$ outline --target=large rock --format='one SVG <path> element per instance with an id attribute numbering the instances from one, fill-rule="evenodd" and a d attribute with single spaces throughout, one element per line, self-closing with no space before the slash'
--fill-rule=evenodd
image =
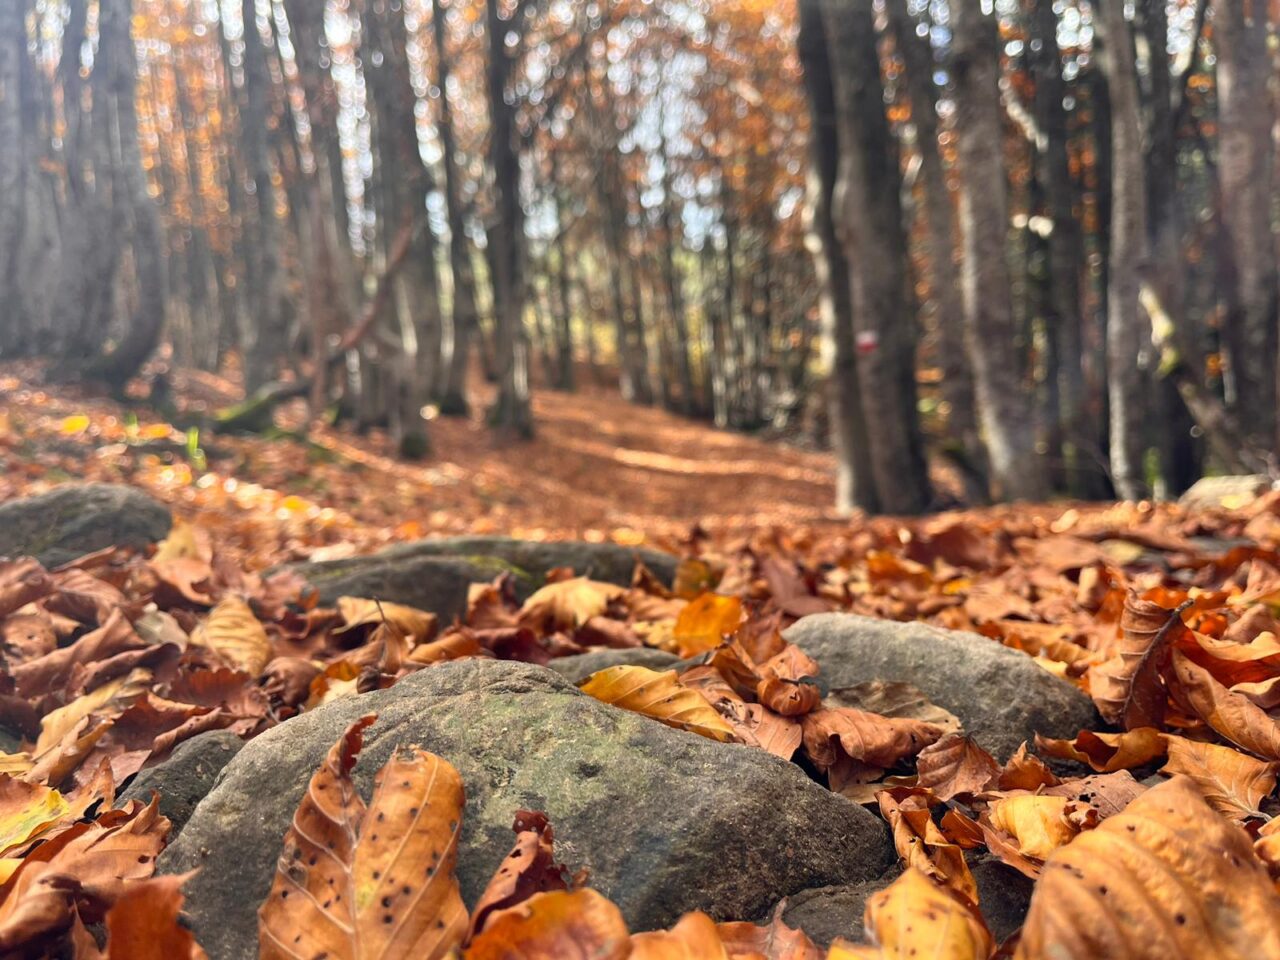
<path id="1" fill-rule="evenodd" d="M 154 766 L 141 770 L 121 794 L 121 801 L 133 799 L 149 802 L 153 791 L 159 795 L 159 811 L 171 821 L 171 839 L 182 830 L 197 805 L 211 790 L 219 774 L 244 745 L 242 739 L 231 731 L 217 730 L 200 734 L 178 745 L 169 757 Z"/>
<path id="2" fill-rule="evenodd" d="M 946 630 L 917 622 L 903 623 L 847 614 L 820 614 L 802 618 L 783 635 L 819 662 L 821 682 L 830 690 L 876 680 L 910 682 L 932 701 L 960 718 L 967 732 L 1000 760 L 1008 759 L 1023 741 L 1033 741 L 1035 733 L 1057 738 L 1072 738 L 1080 729 L 1096 727 L 1100 721 L 1089 698 L 1072 685 L 1051 675 L 1025 654 L 975 634 Z"/>
<path id="3" fill-rule="evenodd" d="M 645 647 L 595 650 L 587 653 L 557 658 L 550 661 L 549 668 L 575 684 L 596 672 L 613 666 L 628 665 L 642 666 L 654 670 L 668 670 L 683 662 L 675 655 L 655 648 Z"/>
<path id="4" fill-rule="evenodd" d="M 88 553 L 114 545 L 140 548 L 165 538 L 171 526 L 171 516 L 167 507 L 141 491 L 124 485 L 94 483 L 61 485 L 44 494 L 16 500 L 0 505 L 0 556 L 32 555 L 47 567 L 56 567 Z"/>
<path id="5" fill-rule="evenodd" d="M 622 585 L 629 584 L 637 557 L 669 585 L 674 577 L 676 557 L 651 550 L 578 542 L 535 542 L 502 537 L 457 537 L 425 540 L 396 545 L 372 555 L 332 561 L 296 564 L 291 566 L 318 590 L 321 603 L 330 604 L 343 595 L 372 597 L 411 605 L 434 612 L 446 623 L 465 611 L 468 584 L 489 581 L 505 571 L 513 576 L 517 596 L 522 600 L 544 584 L 547 572 L 558 567 L 572 567 L 577 574 Z"/>
<path id="6" fill-rule="evenodd" d="M 871 895 L 885 888 L 901 875 L 901 866 L 895 866 L 878 879 L 852 884 L 836 885 L 804 891 L 787 899 L 782 918 L 787 925 L 804 930 L 815 943 L 825 947 L 838 937 L 858 944 L 865 938 L 863 921 L 866 902 Z M 1002 942 L 1020 928 L 1026 915 L 1034 885 L 1033 881 L 993 857 L 982 855 L 969 855 L 970 869 L 978 889 L 981 912 L 997 942 Z"/>
<path id="7" fill-rule="evenodd" d="M 237 960 L 256 955 L 256 909 L 268 891 L 283 837 L 309 777 L 349 722 L 368 712 L 379 713 L 355 772 L 360 790 L 368 798 L 374 775 L 397 747 L 414 743 L 443 756 L 460 770 L 467 793 L 458 871 L 464 899 L 471 905 L 513 843 L 512 818 L 518 808 L 545 809 L 556 829 L 558 857 L 574 869 L 588 867 L 592 886 L 615 900 L 635 930 L 664 926 L 689 909 L 705 909 L 718 918 L 756 916 L 781 896 L 817 886 L 879 877 L 894 859 L 886 828 L 874 815 L 811 782 L 798 768 L 751 747 L 715 743 L 590 699 L 552 672 L 529 664 L 474 659 L 444 663 L 412 675 L 387 690 L 331 704 L 288 721 L 244 746 L 161 860 L 161 870 L 172 873 L 201 869 L 185 886 L 190 922 L 212 960 Z"/>
<path id="8" fill-rule="evenodd" d="M 1226 506 L 1233 507 L 1242 506 L 1250 500 L 1272 489 L 1272 480 L 1264 475 L 1229 475 L 1200 478 L 1179 499 L 1179 505 L 1188 511 L 1202 510 Z"/>

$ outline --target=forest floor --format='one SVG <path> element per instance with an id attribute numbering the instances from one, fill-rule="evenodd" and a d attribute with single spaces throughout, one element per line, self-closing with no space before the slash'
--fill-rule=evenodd
<path id="1" fill-rule="evenodd" d="M 0 445 L 20 454 L 0 481 L 0 499 L 35 491 L 72 477 L 126 481 L 142 487 L 194 519 L 212 511 L 234 542 L 262 560 L 362 552 L 387 542 L 433 535 L 498 533 L 528 539 L 578 539 L 675 547 L 696 523 L 713 534 L 734 534 L 769 526 L 839 523 L 832 509 L 834 460 L 830 454 L 767 441 L 625 402 L 615 390 L 589 384 L 574 394 L 538 391 L 533 402 L 538 435 L 530 442 L 500 443 L 482 421 L 489 390 L 478 390 L 471 418 L 437 418 L 429 425 L 434 454 L 419 465 L 396 460 L 385 434 L 314 425 L 302 437 L 198 437 L 208 468 L 201 471 L 186 453 L 187 436 L 144 407 L 131 409 L 73 387 L 42 388 L 35 369 L 11 365 L 0 369 Z M 233 381 L 190 371 L 175 376 L 178 405 L 187 410 L 213 408 L 240 398 Z M 300 400 L 281 419 L 301 426 L 304 411 Z"/>

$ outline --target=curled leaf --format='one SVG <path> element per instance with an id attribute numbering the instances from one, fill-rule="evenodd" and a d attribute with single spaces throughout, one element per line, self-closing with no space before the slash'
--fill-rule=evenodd
<path id="1" fill-rule="evenodd" d="M 1181 620 L 1181 612 L 1191 605 L 1191 600 L 1171 610 L 1131 592 L 1126 599 L 1120 623 L 1121 635 L 1116 655 L 1089 670 L 1092 697 L 1100 713 L 1107 722 L 1132 730 L 1139 727 L 1158 726 L 1165 715 L 1167 697 L 1161 674 L 1171 641 L 1186 629 Z"/>
<path id="2" fill-rule="evenodd" d="M 1174 668 L 1178 683 L 1178 692 L 1196 714 L 1225 739 L 1258 756 L 1270 760 L 1280 760 L 1280 725 L 1264 711 L 1242 694 L 1232 692 L 1217 681 L 1207 671 L 1179 653 L 1174 653 Z"/>
<path id="3" fill-rule="evenodd" d="M 841 755 L 872 765 L 888 768 L 904 758 L 914 756 L 942 735 L 941 729 L 931 724 L 912 719 L 892 718 L 849 708 L 822 708 L 801 717 L 805 749 L 816 766 L 824 771 L 834 765 Z"/>
<path id="4" fill-rule="evenodd" d="M 1097 772 L 1108 773 L 1145 765 L 1165 754 L 1165 735 L 1151 727 L 1140 727 L 1120 733 L 1101 733 L 1085 730 L 1078 733 L 1074 740 L 1045 739 L 1037 734 L 1035 740 L 1037 750 L 1052 757 L 1075 760 L 1088 765 Z"/>
<path id="5" fill-rule="evenodd" d="M 1161 771 L 1167 775 L 1181 774 L 1190 777 L 1200 789 L 1211 806 L 1228 818 L 1236 821 L 1265 816 L 1259 809 L 1263 799 L 1275 789 L 1280 763 L 1260 761 L 1229 747 L 1168 735 L 1168 761 Z"/>
<path id="6" fill-rule="evenodd" d="M 994 759 L 970 737 L 958 734 L 948 734 L 922 750 L 917 757 L 917 785 L 931 790 L 940 800 L 948 801 L 958 796 L 971 796 L 981 792 L 992 783 L 1001 770 Z"/>
<path id="7" fill-rule="evenodd" d="M 1034 892 L 1016 955 L 1017 960 L 1092 960 L 1103 957 L 1125 960 L 1165 960 L 1172 957 L 1254 960 L 1280 957 L 1280 896 L 1254 852 L 1247 834 L 1215 813 L 1190 778 L 1177 776 L 1136 798 L 1124 812 L 1083 833 L 1050 857 Z"/>
<path id="8" fill-rule="evenodd" d="M 573 892 L 557 891 L 537 894 L 519 905 L 493 916 L 483 932 L 473 940 L 463 955 L 463 960 L 556 960 L 569 957 L 581 957 L 593 960 L 625 960 L 630 954 L 631 946 L 626 925 L 618 908 L 600 894 L 589 888 Z"/>
<path id="9" fill-rule="evenodd" d="M 580 685 L 581 691 L 603 702 L 644 715 L 670 726 L 724 742 L 733 740 L 735 735 L 731 726 L 698 692 L 680 686 L 675 671 L 660 672 L 633 665 L 620 665 L 599 671 L 586 678 Z"/>

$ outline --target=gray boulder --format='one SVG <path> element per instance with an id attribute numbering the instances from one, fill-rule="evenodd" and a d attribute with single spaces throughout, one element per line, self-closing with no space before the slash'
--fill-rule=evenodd
<path id="1" fill-rule="evenodd" d="M 572 567 L 577 574 L 621 585 L 629 584 L 637 556 L 667 585 L 673 580 L 677 558 L 653 550 L 625 548 L 617 545 L 576 542 L 535 542 L 503 537 L 458 537 L 425 540 L 396 545 L 372 555 L 339 560 L 297 564 L 290 566 L 317 589 L 322 604 L 331 604 L 341 595 L 373 597 L 403 603 L 436 613 L 445 624 L 465 612 L 467 588 L 470 583 L 490 581 L 504 572 L 513 575 L 517 597 L 522 600 L 544 584 L 547 572 L 558 567 Z"/>
<path id="2" fill-rule="evenodd" d="M 1186 510 L 1201 510 L 1221 507 L 1225 501 L 1247 498 L 1258 496 L 1272 489 L 1272 480 L 1264 475 L 1228 475 L 1225 476 L 1204 477 L 1196 481 L 1179 499 L 1178 504 Z"/>
<path id="3" fill-rule="evenodd" d="M 211 790 L 220 772 L 240 750 L 244 743 L 239 736 L 225 729 L 199 734 L 179 744 L 168 758 L 155 765 L 141 770 L 119 796 L 121 801 L 133 799 L 149 802 L 154 790 L 159 796 L 159 811 L 171 821 L 170 841 L 182 830 L 197 805 Z"/>
<path id="4" fill-rule="evenodd" d="M 595 650 L 587 653 L 552 659 L 547 667 L 575 684 L 598 671 L 618 665 L 636 665 L 655 670 L 669 670 L 681 663 L 680 659 L 671 653 L 648 647 Z"/>
<path id="5" fill-rule="evenodd" d="M 839 937 L 859 944 L 864 938 L 863 918 L 867 899 L 893 882 L 903 871 L 896 865 L 878 879 L 852 884 L 836 885 L 804 891 L 788 899 L 784 906 L 783 919 L 788 926 L 804 930 L 815 943 L 825 947 Z M 978 889 L 981 912 L 997 943 L 1003 942 L 1021 927 L 1026 915 L 1034 885 L 1032 880 L 993 857 L 982 855 L 970 855 L 969 866 Z"/>
<path id="6" fill-rule="evenodd" d="M 885 825 L 872 814 L 813 783 L 796 767 L 749 747 L 716 743 L 590 699 L 550 670 L 526 664 L 476 659 L 441 664 L 409 676 L 392 688 L 321 707 L 261 735 L 240 751 L 160 861 L 163 873 L 201 869 L 185 886 L 190 923 L 212 960 L 235 960 L 256 955 L 256 909 L 268 892 L 285 831 L 310 776 L 349 722 L 369 712 L 379 713 L 354 774 L 364 796 L 371 795 L 373 776 L 397 747 L 415 743 L 442 756 L 459 769 L 468 790 L 458 869 L 464 899 L 472 905 L 513 842 L 511 824 L 517 808 L 545 809 L 557 831 L 557 856 L 573 869 L 588 867 L 592 886 L 616 901 L 634 930 L 665 926 L 687 910 L 703 909 L 720 918 L 755 916 L 782 896 L 814 887 L 879 877 L 895 858 Z"/>
<path id="7" fill-rule="evenodd" d="M 48 568 L 59 566 L 88 553 L 114 545 L 140 548 L 165 538 L 171 526 L 171 516 L 167 507 L 140 490 L 124 485 L 96 483 L 67 483 L 41 495 L 19 499 L 0 505 L 0 556 L 33 556 Z"/>
<path id="8" fill-rule="evenodd" d="M 910 682 L 933 702 L 957 716 L 977 742 L 1003 762 L 1025 741 L 1032 742 L 1036 733 L 1055 738 L 1072 738 L 1080 729 L 1097 727 L 1101 722 L 1089 698 L 1072 685 L 1051 675 L 1025 654 L 975 634 L 947 630 L 916 622 L 896 622 L 848 614 L 820 614 L 802 618 L 783 635 L 820 663 L 820 682 L 831 690 L 875 680 Z"/>

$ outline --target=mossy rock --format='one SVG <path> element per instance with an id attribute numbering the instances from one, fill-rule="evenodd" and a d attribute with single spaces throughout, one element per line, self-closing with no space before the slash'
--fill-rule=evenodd
<path id="1" fill-rule="evenodd" d="M 492 580 L 504 573 L 512 574 L 517 598 L 523 600 L 544 584 L 549 570 L 570 566 L 579 574 L 621 585 L 629 584 L 637 557 L 667 584 L 673 579 L 677 559 L 653 550 L 636 550 L 615 545 L 574 542 L 536 542 L 500 537 L 460 537 L 417 541 L 393 546 L 372 555 L 325 562 L 295 564 L 289 568 L 303 576 L 318 591 L 321 604 L 333 604 L 340 595 L 371 597 L 406 604 L 435 613 L 445 623 L 465 613 L 468 585 Z"/>
<path id="2" fill-rule="evenodd" d="M 755 917 L 780 898 L 809 888 L 870 880 L 881 875 L 895 859 L 887 828 L 877 816 L 812 782 L 799 768 L 756 748 L 715 742 L 596 701 L 545 668 L 519 663 L 474 659 L 439 664 L 409 676 L 389 689 L 325 705 L 282 724 L 251 741 L 232 760 L 158 865 L 164 874 L 199 870 L 184 886 L 189 923 L 212 960 L 235 960 L 256 955 L 258 906 L 268 893 L 285 833 L 310 776 L 350 722 L 369 713 L 378 713 L 355 769 L 356 786 L 367 800 L 377 771 L 397 749 L 416 744 L 456 766 L 467 789 L 457 869 L 463 898 L 472 907 L 515 839 L 510 827 L 517 809 L 545 810 L 555 828 L 557 858 L 574 870 L 588 868 L 591 886 L 615 901 L 634 930 L 666 927 L 687 910 L 703 909 L 718 919 Z"/>
<path id="3" fill-rule="evenodd" d="M 0 556 L 33 556 L 47 567 L 56 567 L 86 554 L 111 546 L 144 547 L 165 538 L 173 521 L 167 507 L 140 490 L 124 485 L 93 483 L 66 483 L 40 495 L 14 500 L 0 505 Z"/>

